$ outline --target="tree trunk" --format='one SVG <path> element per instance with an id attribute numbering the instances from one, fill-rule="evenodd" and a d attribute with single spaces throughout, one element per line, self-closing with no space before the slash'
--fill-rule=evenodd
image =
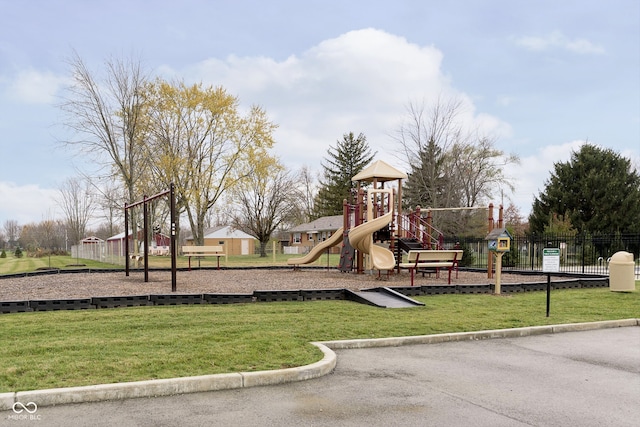
<path id="1" fill-rule="evenodd" d="M 268 243 L 268 239 L 267 241 L 260 241 L 260 257 L 265 257 L 267 256 L 266 252 L 266 248 Z"/>

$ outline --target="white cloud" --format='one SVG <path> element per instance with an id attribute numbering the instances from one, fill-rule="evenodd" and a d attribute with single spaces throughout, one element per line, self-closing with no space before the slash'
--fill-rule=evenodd
<path id="1" fill-rule="evenodd" d="M 519 207 L 522 214 L 527 215 L 530 211 L 534 196 L 538 196 L 540 192 L 544 190 L 545 183 L 550 177 L 551 172 L 554 170 L 554 163 L 569 161 L 573 152 L 579 151 L 581 146 L 586 142 L 582 140 L 576 140 L 565 144 L 545 146 L 541 148 L 533 155 L 521 158 L 520 164 L 507 167 L 507 174 L 514 178 L 516 190 L 512 198 L 514 204 Z"/>
<path id="2" fill-rule="evenodd" d="M 0 226 L 7 220 L 16 220 L 21 226 L 31 222 L 39 222 L 45 219 L 55 219 L 60 218 L 60 213 L 58 212 L 55 200 L 58 195 L 58 191 L 53 189 L 45 189 L 35 185 L 18 185 L 14 183 L 0 181 L 0 199 L 2 202 L 0 205 Z"/>
<path id="3" fill-rule="evenodd" d="M 530 50 L 539 51 L 554 49 L 561 49 L 580 54 L 604 54 L 605 50 L 603 46 L 582 38 L 571 39 L 566 36 L 560 31 L 555 31 L 541 37 L 529 36 L 515 38 L 515 43 Z"/>
<path id="4" fill-rule="evenodd" d="M 624 149 L 619 152 L 620 155 L 625 158 L 630 160 L 631 166 L 632 169 L 636 169 L 640 174 L 640 143 L 637 149 L 633 150 L 634 149 Z"/>
<path id="5" fill-rule="evenodd" d="M 442 70 L 443 53 L 432 46 L 421 46 L 380 30 L 365 29 L 349 32 L 324 41 L 305 51 L 280 61 L 265 56 L 251 57 L 230 56 L 224 59 L 211 58 L 178 71 L 166 65 L 155 70 L 168 78 L 182 78 L 189 83 L 201 82 L 215 86 L 222 85 L 231 93 L 238 96 L 243 107 L 255 104 L 263 106 L 273 121 L 278 124 L 275 152 L 288 167 L 295 169 L 307 164 L 314 172 L 319 171 L 329 148 L 347 132 L 364 133 L 376 156 L 398 166 L 394 156 L 398 149 L 391 136 L 405 117 L 409 102 L 431 102 L 439 97 L 456 96 L 465 103 L 464 119 L 469 128 L 480 129 L 493 136 L 511 132 L 509 125 L 497 118 L 477 111 L 470 97 L 456 89 Z M 55 206 L 51 192 L 34 186 L 18 186 L 0 183 L 0 196 L 6 211 L 0 206 L 0 219 L 7 216 L 22 221 L 36 221 L 48 212 L 46 206 Z M 19 75 L 14 82 L 11 93 L 25 102 L 50 102 L 61 80 L 52 74 L 29 70 Z M 29 198 L 20 196 L 29 193 Z"/>
<path id="6" fill-rule="evenodd" d="M 53 102 L 55 95 L 63 84 L 67 81 L 66 77 L 62 77 L 49 72 L 43 72 L 32 69 L 21 71 L 10 83 L 8 89 L 8 93 L 10 97 L 22 103 L 31 104 L 49 104 Z"/>
<path id="7" fill-rule="evenodd" d="M 182 75 L 188 81 L 223 86 L 232 94 L 238 95 L 242 104 L 255 103 L 263 106 L 279 127 L 275 134 L 277 142 L 275 150 L 286 164 L 293 167 L 304 165 L 319 169 L 321 160 L 326 156 L 327 149 L 348 132 L 364 133 L 372 149 L 387 158 L 396 150 L 390 137 L 397 129 L 409 103 L 435 100 L 439 96 L 457 96 L 465 102 L 465 119 L 470 128 L 480 128 L 493 135 L 510 133 L 510 127 L 499 119 L 485 114 L 477 114 L 470 98 L 454 88 L 441 68 L 443 53 L 432 46 L 422 46 L 409 42 L 404 38 L 371 28 L 349 32 L 322 42 L 298 55 L 293 55 L 282 61 L 264 57 L 228 57 L 224 60 L 209 59 L 179 72 L 163 67 L 162 72 L 173 76 Z"/>

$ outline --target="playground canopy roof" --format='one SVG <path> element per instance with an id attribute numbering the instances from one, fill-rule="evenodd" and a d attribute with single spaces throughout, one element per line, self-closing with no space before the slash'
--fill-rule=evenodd
<path id="1" fill-rule="evenodd" d="M 377 181 L 382 182 L 399 179 L 407 179 L 407 174 L 393 167 L 387 163 L 381 160 L 379 160 L 374 162 L 353 177 L 351 181 Z"/>

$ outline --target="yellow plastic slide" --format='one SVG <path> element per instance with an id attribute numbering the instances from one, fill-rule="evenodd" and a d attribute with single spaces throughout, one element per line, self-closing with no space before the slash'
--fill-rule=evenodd
<path id="1" fill-rule="evenodd" d="M 332 247 L 343 241 L 343 227 L 341 227 L 328 239 L 314 246 L 308 254 L 302 257 L 295 258 L 291 258 L 287 260 L 287 264 L 292 265 L 298 265 L 311 263 L 315 261 L 323 254 L 325 249 Z"/>
<path id="2" fill-rule="evenodd" d="M 373 243 L 373 233 L 389 224 L 392 220 L 393 211 L 388 213 L 373 220 L 364 223 L 349 231 L 349 239 L 350 243 L 354 248 L 363 253 L 369 254 L 371 262 L 371 268 L 379 270 L 391 270 L 395 268 L 395 258 L 393 253 L 387 249 Z"/>

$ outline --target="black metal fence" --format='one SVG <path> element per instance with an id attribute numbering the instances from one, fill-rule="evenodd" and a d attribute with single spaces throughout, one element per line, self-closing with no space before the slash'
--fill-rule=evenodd
<path id="1" fill-rule="evenodd" d="M 634 256 L 637 277 L 640 264 L 640 234 L 574 235 L 553 234 L 555 235 L 529 235 L 513 236 L 511 243 L 511 250 L 503 256 L 502 263 L 503 270 L 541 271 L 543 259 L 542 249 L 547 248 L 559 248 L 561 255 L 561 270 L 568 273 L 581 274 L 608 274 L 608 263 L 612 255 L 619 251 L 631 252 Z M 452 237 L 445 239 L 445 247 L 452 248 L 457 245 L 464 249 L 463 266 L 478 268 L 487 268 L 487 261 L 489 253 L 487 243 L 484 237 Z"/>

